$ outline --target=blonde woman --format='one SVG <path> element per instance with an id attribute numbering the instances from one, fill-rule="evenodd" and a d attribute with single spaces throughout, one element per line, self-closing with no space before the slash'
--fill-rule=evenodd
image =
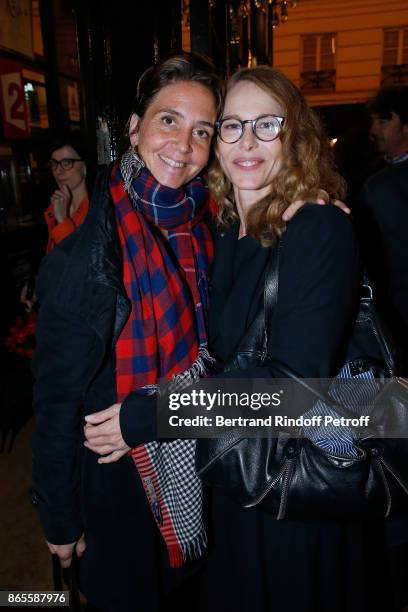
<path id="1" fill-rule="evenodd" d="M 300 92 L 285 76 L 268 67 L 241 70 L 229 80 L 223 111 L 217 124 L 216 161 L 209 174 L 209 188 L 219 206 L 218 219 L 219 233 L 216 243 L 210 312 L 210 347 L 222 363 L 227 363 L 262 307 L 265 269 L 280 238 L 279 296 L 269 334 L 272 361 L 283 363 L 300 377 L 321 378 L 333 376 L 341 363 L 357 300 L 359 262 L 353 228 L 348 217 L 333 206 L 315 206 L 316 199 L 344 196 L 343 181 L 333 168 L 326 139 L 319 123 Z M 382 525 L 368 526 L 347 522 L 325 522 L 277 521 L 270 515 L 255 508 L 243 510 L 218 489 L 213 491 L 212 510 L 214 544 L 209 558 L 208 575 L 208 610 L 216 612 L 350 612 L 393 609 L 391 601 L 384 607 L 381 590 L 388 585 L 380 544 Z M 287 208 L 297 198 L 309 202 L 288 222 L 284 220 Z M 272 366 L 262 366 L 262 370 L 246 369 L 247 376 L 279 376 Z"/>

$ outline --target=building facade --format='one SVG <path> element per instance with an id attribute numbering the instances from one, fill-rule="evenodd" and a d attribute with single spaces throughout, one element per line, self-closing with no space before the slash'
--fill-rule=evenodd
<path id="1" fill-rule="evenodd" d="M 408 2 L 404 0 L 343 0 L 339 2 L 332 0 L 300 0 L 295 8 L 291 10 L 287 21 L 274 29 L 274 44 L 273 63 L 297 84 L 303 90 L 311 104 L 317 106 L 363 103 L 372 96 L 381 84 L 408 83 Z"/>

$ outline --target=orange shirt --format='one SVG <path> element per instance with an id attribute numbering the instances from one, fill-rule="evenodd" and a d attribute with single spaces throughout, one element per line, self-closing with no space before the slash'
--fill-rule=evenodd
<path id="1" fill-rule="evenodd" d="M 44 213 L 48 231 L 47 253 L 53 249 L 57 244 L 69 235 L 79 226 L 83 223 L 88 212 L 89 204 L 88 194 L 85 194 L 78 208 L 72 217 L 68 217 L 58 224 L 54 215 L 52 202 Z"/>

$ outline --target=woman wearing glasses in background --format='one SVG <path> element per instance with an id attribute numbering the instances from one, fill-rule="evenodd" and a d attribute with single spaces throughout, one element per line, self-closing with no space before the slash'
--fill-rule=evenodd
<path id="1" fill-rule="evenodd" d="M 268 334 L 271 361 L 266 365 L 245 367 L 246 377 L 279 377 L 279 362 L 303 378 L 328 378 L 334 376 L 341 362 L 356 305 L 359 273 L 358 254 L 351 221 L 333 206 L 315 206 L 316 198 L 342 197 L 344 190 L 343 181 L 333 168 L 326 138 L 318 121 L 300 92 L 285 76 L 270 68 L 262 66 L 237 72 L 228 83 L 224 108 L 217 126 L 216 160 L 209 172 L 209 188 L 219 207 L 217 216 L 220 232 L 216 238 L 208 339 L 213 352 L 224 367 L 230 360 L 263 306 L 265 270 L 280 237 L 279 295 Z M 220 489 L 214 489 L 212 497 L 213 545 L 208 562 L 208 610 L 215 612 L 361 612 L 395 609 L 390 597 L 385 606 L 381 596 L 389 585 L 380 522 L 370 525 L 347 521 L 279 521 L 256 507 L 245 510 L 236 504 Z M 309 202 L 290 221 L 284 222 L 289 204 L 298 198 Z"/>
<path id="2" fill-rule="evenodd" d="M 86 164 L 84 160 L 83 147 L 76 135 L 71 135 L 56 144 L 49 161 L 49 165 L 57 186 L 51 197 L 51 202 L 45 213 L 45 218 L 48 229 L 48 235 L 47 252 L 74 231 L 78 226 L 82 224 L 88 212 L 89 202 L 86 181 Z"/>
<path id="3" fill-rule="evenodd" d="M 84 222 L 89 208 L 89 200 L 86 181 L 85 147 L 80 138 L 75 134 L 69 134 L 54 141 L 52 150 L 48 164 L 57 185 L 50 199 L 50 203 L 44 214 L 48 232 L 46 252 L 50 252 L 55 246 L 69 235 Z M 21 288 L 20 299 L 27 312 L 31 312 L 36 301 L 34 270 L 31 277 Z"/>

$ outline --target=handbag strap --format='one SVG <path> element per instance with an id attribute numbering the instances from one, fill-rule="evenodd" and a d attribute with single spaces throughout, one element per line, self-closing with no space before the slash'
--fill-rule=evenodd
<path id="1" fill-rule="evenodd" d="M 279 272 L 280 254 L 282 246 L 282 239 L 280 239 L 273 251 L 266 270 L 264 293 L 264 301 L 265 327 L 267 331 L 271 329 L 271 324 L 275 308 L 277 304 L 279 283 Z M 373 289 L 366 270 L 364 268 L 363 272 L 361 301 L 373 303 Z"/>
<path id="2" fill-rule="evenodd" d="M 269 340 L 269 334 L 275 309 L 277 304 L 279 283 L 279 267 L 280 259 L 281 241 L 279 241 L 274 249 L 273 248 L 272 255 L 267 266 L 265 278 L 264 293 L 264 318 L 265 328 L 266 346 L 268 346 Z"/>
<path id="3" fill-rule="evenodd" d="M 266 347 L 269 347 L 271 327 L 278 299 L 280 254 L 282 246 L 282 240 L 279 241 L 275 249 L 274 249 L 266 270 L 264 292 L 264 310 L 265 332 Z M 285 377 L 293 379 L 296 383 L 302 386 L 315 396 L 317 400 L 321 400 L 327 405 L 336 410 L 338 414 L 347 418 L 355 418 L 356 414 L 344 407 L 334 403 L 332 398 L 326 393 L 313 387 L 302 378 L 298 376 L 284 364 L 274 359 L 273 362 L 274 368 L 281 372 Z M 362 285 L 363 291 L 360 301 L 373 302 L 373 291 L 366 271 L 364 271 Z"/>

